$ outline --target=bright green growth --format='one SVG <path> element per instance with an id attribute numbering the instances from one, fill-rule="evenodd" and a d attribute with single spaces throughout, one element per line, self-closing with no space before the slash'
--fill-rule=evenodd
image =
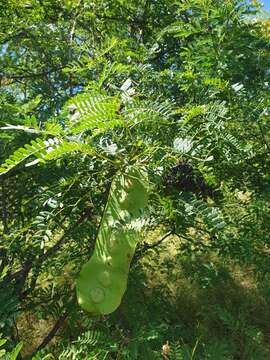
<path id="1" fill-rule="evenodd" d="M 120 304 L 122 298 L 127 286 L 127 282 L 130 263 L 134 254 L 136 246 L 139 240 L 139 232 L 143 224 L 142 217 L 142 211 L 146 207 L 148 198 L 148 181 L 145 173 L 137 168 L 133 167 L 128 169 L 124 174 L 118 174 L 113 181 L 101 224 L 99 231 L 93 256 L 83 267 L 77 281 L 77 293 L 78 301 L 81 307 L 91 313 L 96 314 L 108 314 L 114 311 Z"/>

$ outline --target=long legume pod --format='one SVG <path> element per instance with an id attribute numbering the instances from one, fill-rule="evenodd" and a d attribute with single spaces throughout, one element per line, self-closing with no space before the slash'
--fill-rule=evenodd
<path id="1" fill-rule="evenodd" d="M 108 314 L 114 311 L 119 305 L 126 289 L 130 263 L 134 254 L 136 246 L 139 240 L 139 233 L 143 223 L 142 217 L 143 211 L 147 204 L 148 194 L 148 184 L 147 177 L 145 172 L 135 167 L 131 167 L 123 174 L 117 174 L 112 183 L 108 199 L 99 230 L 97 238 L 94 252 L 90 260 L 83 266 L 77 281 L 77 296 L 79 305 L 87 311 L 93 314 Z"/>

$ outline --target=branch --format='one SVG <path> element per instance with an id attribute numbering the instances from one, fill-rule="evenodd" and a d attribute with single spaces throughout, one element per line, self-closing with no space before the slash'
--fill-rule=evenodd
<path id="1" fill-rule="evenodd" d="M 68 316 L 68 314 L 66 311 L 64 314 L 60 316 L 60 317 L 52 328 L 42 341 L 35 351 L 23 359 L 31 359 L 37 352 L 41 350 L 46 346 L 48 345 L 48 344 L 54 337 L 58 331 L 64 324 L 65 321 Z"/>
<path id="2" fill-rule="evenodd" d="M 15 272 L 10 274 L 5 278 L 4 283 L 7 283 L 14 279 L 15 279 L 17 283 L 24 283 L 26 278 L 33 266 L 34 265 L 36 265 L 38 270 L 40 269 L 44 261 L 48 258 L 55 254 L 61 247 L 65 241 L 67 236 L 77 228 L 83 221 L 89 217 L 89 212 L 85 211 L 81 216 L 71 228 L 67 230 L 67 232 L 63 234 L 61 238 L 49 249 L 39 257 L 36 263 L 34 263 L 29 260 L 26 261 L 23 265 L 21 269 Z M 25 291 L 24 291 L 22 295 L 23 299 L 28 293 L 29 289 Z"/>
<path id="3" fill-rule="evenodd" d="M 22 75 L 10 74 L 0 74 L 0 78 L 6 79 L 17 80 L 29 79 L 41 77 L 51 74 L 63 69 L 66 66 L 64 65 L 57 68 L 39 72 L 35 73 L 26 74 Z"/>
<path id="4" fill-rule="evenodd" d="M 77 19 L 78 18 L 80 14 L 80 9 L 81 11 L 80 7 L 84 1 L 80 0 L 78 2 L 76 11 L 74 17 L 72 27 L 70 33 L 70 37 L 69 41 L 70 45 L 72 44 L 75 32 L 76 25 Z"/>
<path id="5" fill-rule="evenodd" d="M 165 240 L 170 236 L 175 234 L 173 233 L 175 232 L 171 231 L 166 234 L 159 240 L 156 243 L 152 244 L 144 244 L 143 251 L 144 252 L 157 247 Z"/>
<path id="6" fill-rule="evenodd" d="M 32 29 L 31 25 L 30 27 L 23 29 L 20 30 L 16 33 L 11 34 L 6 38 L 1 40 L 0 42 L 0 46 L 2 46 L 4 45 L 11 40 L 14 39 L 22 37 L 26 36 L 25 37 L 29 36 L 28 35 L 28 32 Z"/>
<path id="7" fill-rule="evenodd" d="M 61 247 L 64 243 L 66 239 L 67 236 L 71 233 L 85 220 L 91 216 L 91 212 L 89 212 L 89 209 L 85 209 L 84 213 L 81 216 L 73 226 L 64 233 L 60 239 L 49 249 L 39 257 L 36 263 L 32 264 L 30 264 L 30 266 L 26 275 L 26 277 L 32 268 L 32 265 L 36 266 L 35 267 L 35 271 L 32 280 L 31 278 L 31 283 L 28 289 L 26 289 L 20 296 L 21 300 L 25 298 L 35 287 L 38 276 L 39 276 L 40 270 L 45 260 L 54 255 Z"/>
<path id="8" fill-rule="evenodd" d="M 2 183 L 1 190 L 1 203 L 2 215 L 3 229 L 3 233 L 7 233 L 8 227 L 8 219 L 7 208 L 5 192 L 5 185 L 3 177 L 0 181 L 0 186 Z"/>
<path id="9" fill-rule="evenodd" d="M 133 266 L 135 262 L 144 255 L 144 253 L 151 249 L 155 248 L 157 247 L 171 235 L 174 235 L 174 233 L 175 232 L 171 231 L 166 234 L 159 240 L 155 243 L 151 244 L 144 243 L 143 246 L 139 252 L 133 257 L 132 264 L 131 266 Z"/>

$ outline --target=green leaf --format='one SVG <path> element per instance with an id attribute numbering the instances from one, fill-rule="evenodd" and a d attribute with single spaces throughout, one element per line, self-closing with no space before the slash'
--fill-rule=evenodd
<path id="1" fill-rule="evenodd" d="M 7 339 L 0 339 L 0 347 L 4 345 L 7 341 Z"/>
<path id="2" fill-rule="evenodd" d="M 21 343 L 18 343 L 14 350 L 12 352 L 9 357 L 9 360 L 16 360 L 23 346 L 23 342 L 19 342 Z"/>

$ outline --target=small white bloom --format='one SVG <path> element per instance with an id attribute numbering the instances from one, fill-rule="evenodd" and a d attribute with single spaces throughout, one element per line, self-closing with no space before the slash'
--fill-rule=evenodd
<path id="1" fill-rule="evenodd" d="M 181 138 L 176 138 L 174 141 L 173 146 L 175 150 L 180 152 L 183 153 L 187 153 L 191 150 L 193 145 L 192 141 L 186 138 L 187 139 Z"/>
<path id="2" fill-rule="evenodd" d="M 244 85 L 240 83 L 236 83 L 232 85 L 232 89 L 236 92 L 237 92 L 243 89 Z"/>
<path id="3" fill-rule="evenodd" d="M 129 89 L 132 84 L 132 81 L 129 77 L 122 85 L 120 89 L 125 92 L 126 91 Z"/>
<path id="4" fill-rule="evenodd" d="M 29 167 L 34 165 L 40 162 L 40 159 L 35 159 L 35 160 L 31 162 L 26 164 L 25 167 Z"/>

